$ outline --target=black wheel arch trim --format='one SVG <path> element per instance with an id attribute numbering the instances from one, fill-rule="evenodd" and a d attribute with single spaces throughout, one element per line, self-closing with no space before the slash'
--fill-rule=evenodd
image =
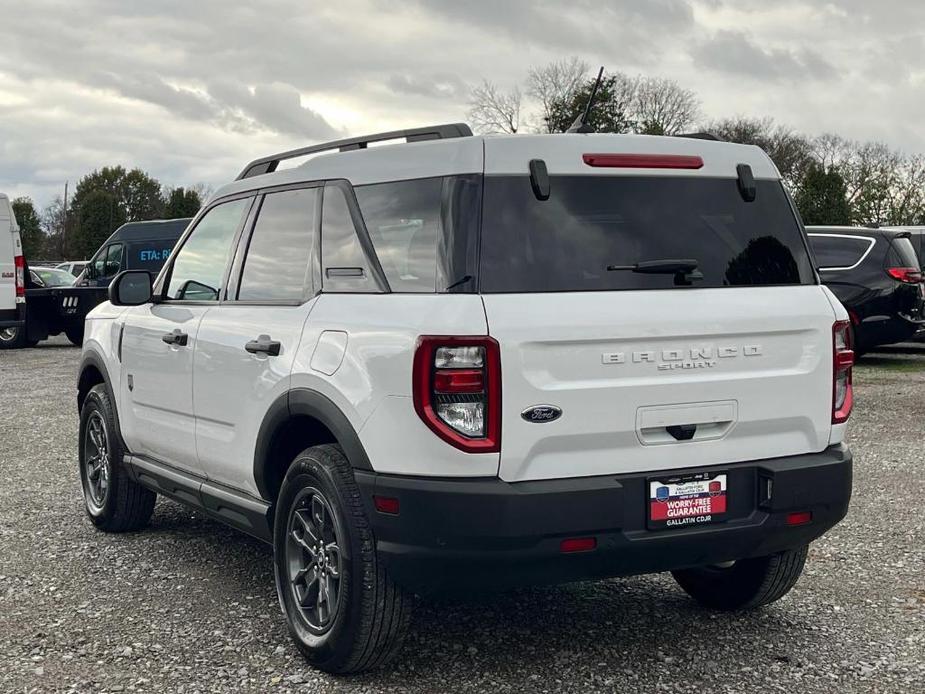
<path id="1" fill-rule="evenodd" d="M 272 501 L 272 495 L 267 478 L 268 466 L 273 440 L 291 418 L 301 416 L 307 416 L 315 419 L 326 427 L 334 436 L 354 469 L 373 471 L 367 454 L 356 431 L 347 417 L 337 405 L 325 395 L 307 388 L 295 388 L 279 396 L 269 407 L 259 430 L 256 443 L 253 468 L 254 478 L 258 490 L 264 499 Z"/>
<path id="2" fill-rule="evenodd" d="M 84 402 L 79 391 L 79 383 L 84 373 L 89 366 L 94 367 L 101 375 L 109 396 L 110 402 L 114 415 L 116 432 L 122 449 L 125 453 L 129 451 L 122 436 L 120 419 L 117 401 L 110 374 L 103 358 L 96 351 L 86 350 L 82 355 L 78 370 L 78 384 L 77 401 L 78 413 L 82 410 Z"/>

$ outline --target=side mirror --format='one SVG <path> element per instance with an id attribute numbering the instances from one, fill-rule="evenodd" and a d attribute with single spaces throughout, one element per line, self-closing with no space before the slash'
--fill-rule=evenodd
<path id="1" fill-rule="evenodd" d="M 108 289 L 108 296 L 111 303 L 115 306 L 136 306 L 151 302 L 153 294 L 153 279 L 151 273 L 141 270 L 128 270 L 120 273 L 113 279 Z"/>

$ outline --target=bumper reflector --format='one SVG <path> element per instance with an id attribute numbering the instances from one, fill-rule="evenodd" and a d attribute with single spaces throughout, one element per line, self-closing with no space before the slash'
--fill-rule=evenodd
<path id="1" fill-rule="evenodd" d="M 373 498 L 375 507 L 378 512 L 393 515 L 399 515 L 400 507 L 399 499 L 392 497 L 373 496 Z"/>
<path id="2" fill-rule="evenodd" d="M 808 511 L 803 512 L 795 512 L 787 514 L 786 519 L 786 524 L 790 526 L 795 526 L 809 524 L 812 520 L 812 513 Z"/>
<path id="3" fill-rule="evenodd" d="M 592 537 L 588 537 L 586 538 L 570 538 L 562 540 L 560 544 L 560 552 L 564 553 L 568 553 L 592 551 L 596 548 L 596 538 Z"/>

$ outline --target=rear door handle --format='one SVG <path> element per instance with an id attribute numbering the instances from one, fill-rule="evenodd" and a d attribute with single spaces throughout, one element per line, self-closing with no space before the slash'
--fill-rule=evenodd
<path id="1" fill-rule="evenodd" d="M 188 344 L 188 335 L 176 328 L 175 330 L 162 336 L 162 341 L 170 345 L 185 346 Z"/>
<path id="2" fill-rule="evenodd" d="M 245 346 L 245 350 L 250 353 L 255 354 L 262 353 L 271 356 L 278 356 L 281 348 L 281 342 L 272 340 L 269 335 L 259 335 L 256 340 L 249 341 Z"/>

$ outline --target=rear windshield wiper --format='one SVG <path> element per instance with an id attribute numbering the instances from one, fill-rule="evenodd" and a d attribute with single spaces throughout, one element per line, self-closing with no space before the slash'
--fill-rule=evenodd
<path id="1" fill-rule="evenodd" d="M 698 269 L 699 262 L 695 259 L 659 259 L 657 260 L 641 261 L 631 265 L 611 265 L 606 267 L 607 271 L 628 271 L 645 274 L 669 274 L 674 275 L 675 285 L 690 285 L 693 280 L 703 280 L 703 275 Z"/>

